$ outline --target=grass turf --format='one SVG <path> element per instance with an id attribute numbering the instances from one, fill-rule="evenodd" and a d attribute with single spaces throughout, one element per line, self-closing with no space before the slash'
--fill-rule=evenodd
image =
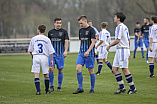
<path id="1" fill-rule="evenodd" d="M 129 95 L 125 93 L 117 95 L 114 95 L 113 92 L 117 90 L 118 86 L 114 76 L 109 69 L 105 63 L 102 69 L 101 75 L 97 76 L 96 77 L 95 94 L 87 94 L 90 89 L 90 76 L 87 69 L 84 66 L 82 71 L 84 76 L 83 85 L 85 92 L 80 94 L 75 94 L 77 95 L 72 94 L 78 87 L 77 79 L 76 74 L 76 64 L 77 54 L 68 54 L 68 56 L 65 60 L 64 75 L 62 87 L 62 92 L 57 92 L 57 86 L 58 74 L 56 68 L 54 71 L 55 76 L 54 81 L 55 91 L 50 94 L 45 94 L 44 88 L 44 78 L 42 74 L 40 74 L 41 95 L 35 95 L 36 91 L 34 83 L 34 74 L 30 72 L 31 70 L 31 65 L 32 61 L 30 55 L 1 55 L 0 58 L 0 104 L 30 104 L 28 103 L 36 104 L 40 103 L 41 104 L 50 104 L 48 103 L 55 104 L 126 104 L 130 104 L 134 103 L 137 104 L 141 104 L 156 103 L 157 99 L 157 77 L 153 78 L 146 78 L 149 74 L 149 65 L 145 63 L 145 59 L 143 59 L 140 52 L 137 52 L 135 59 L 130 59 L 129 66 L 130 72 L 132 73 L 135 86 L 138 92 L 137 94 Z M 112 64 L 115 53 L 109 53 L 108 59 Z M 129 87 L 125 79 L 125 76 L 123 75 L 124 84 L 127 90 L 129 90 Z M 97 70 L 97 66 L 95 62 L 95 73 Z M 155 63 L 155 70 L 157 66 Z"/>

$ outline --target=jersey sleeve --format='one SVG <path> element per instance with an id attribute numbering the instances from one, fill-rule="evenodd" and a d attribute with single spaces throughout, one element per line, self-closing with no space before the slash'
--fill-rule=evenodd
<path id="1" fill-rule="evenodd" d="M 134 33 L 138 33 L 136 31 L 136 27 L 134 30 Z"/>
<path id="2" fill-rule="evenodd" d="M 49 30 L 48 34 L 48 38 L 51 39 L 50 32 Z"/>
<path id="3" fill-rule="evenodd" d="M 33 52 L 33 37 L 30 42 L 28 50 L 29 52 Z"/>
<path id="4" fill-rule="evenodd" d="M 141 28 L 141 29 L 142 34 L 144 30 L 143 29 L 143 25 Z"/>
<path id="5" fill-rule="evenodd" d="M 64 32 L 65 36 L 65 40 L 69 40 L 69 37 L 67 31 Z"/>
<path id="6" fill-rule="evenodd" d="M 122 35 L 122 29 L 123 29 L 121 25 L 120 24 L 117 28 L 117 34 L 116 32 L 117 36 L 116 39 L 121 39 Z"/>
<path id="7" fill-rule="evenodd" d="M 95 40 L 95 31 L 92 27 L 90 31 L 91 31 L 91 39 L 93 39 L 94 38 Z"/>
<path id="8" fill-rule="evenodd" d="M 149 32 L 149 38 L 153 38 L 154 33 L 153 28 L 154 27 L 150 27 Z"/>
<path id="9" fill-rule="evenodd" d="M 102 32 L 100 38 L 100 40 L 104 41 L 105 39 L 105 32 Z"/>
<path id="10" fill-rule="evenodd" d="M 48 39 L 48 43 L 49 51 L 49 55 L 55 53 L 55 51 L 51 43 L 50 39 Z"/>
<path id="11" fill-rule="evenodd" d="M 96 36 L 97 35 L 99 34 L 99 33 L 97 29 L 95 28 L 94 28 Z"/>

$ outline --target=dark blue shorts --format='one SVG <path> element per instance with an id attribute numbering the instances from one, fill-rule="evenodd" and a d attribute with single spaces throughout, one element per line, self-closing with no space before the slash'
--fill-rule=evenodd
<path id="1" fill-rule="evenodd" d="M 64 57 L 60 58 L 53 57 L 53 67 L 55 67 L 55 63 L 57 65 L 57 69 L 63 69 L 64 67 L 64 62 L 65 58 Z M 51 66 L 50 63 L 51 59 L 49 55 L 49 66 Z"/>
<path id="2" fill-rule="evenodd" d="M 80 65 L 84 66 L 84 64 L 86 64 L 86 68 L 94 68 L 95 61 L 95 57 L 84 57 L 80 55 L 79 54 L 77 60 L 76 64 L 80 64 Z"/>

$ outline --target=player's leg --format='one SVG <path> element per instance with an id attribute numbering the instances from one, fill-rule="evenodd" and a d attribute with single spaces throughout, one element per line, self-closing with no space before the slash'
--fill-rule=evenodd
<path id="1" fill-rule="evenodd" d="M 89 74 L 90 72 L 90 77 L 91 87 L 90 91 L 87 93 L 94 93 L 95 81 L 95 77 L 94 68 L 88 68 Z"/>
<path id="2" fill-rule="evenodd" d="M 83 80 L 82 67 L 84 64 L 84 58 L 82 56 L 78 55 L 77 62 L 76 61 L 77 66 L 76 64 L 77 78 L 79 87 L 78 88 L 75 92 L 72 93 L 74 94 L 83 93 L 84 92 L 83 87 Z"/>
<path id="3" fill-rule="evenodd" d="M 112 69 L 112 65 L 111 64 L 107 59 L 103 59 L 103 60 L 106 64 L 111 70 L 113 73 Z"/>
<path id="4" fill-rule="evenodd" d="M 144 58 L 144 55 L 143 44 L 142 38 L 140 38 L 139 41 L 139 47 L 141 47 L 141 50 L 142 58 Z"/>
<path id="5" fill-rule="evenodd" d="M 54 87 L 53 83 L 54 79 L 54 73 L 53 73 L 55 65 L 55 58 L 53 58 L 53 66 L 50 65 L 50 64 L 51 59 L 49 55 L 49 78 L 50 86 L 50 90 L 51 92 L 54 91 Z"/>
<path id="6" fill-rule="evenodd" d="M 95 59 L 94 57 L 86 57 L 85 59 L 86 69 L 87 67 L 90 74 L 91 90 L 90 88 L 90 91 L 87 93 L 94 93 L 95 79 L 94 67 Z"/>
<path id="7" fill-rule="evenodd" d="M 149 66 L 150 76 L 149 74 L 148 78 L 153 78 L 154 76 L 154 58 L 153 57 L 149 57 Z"/>
<path id="8" fill-rule="evenodd" d="M 135 47 L 133 55 L 133 59 L 134 57 L 135 59 L 136 51 L 138 47 L 137 39 L 135 39 Z"/>
<path id="9" fill-rule="evenodd" d="M 56 63 L 58 71 L 58 84 L 57 91 L 61 91 L 61 87 L 63 79 L 63 74 L 64 62 L 65 58 L 64 57 L 62 58 L 56 58 Z"/>
<path id="10" fill-rule="evenodd" d="M 134 85 L 132 76 L 129 70 L 127 69 L 129 68 L 122 68 L 122 70 L 125 76 L 126 80 L 130 87 L 130 89 L 127 94 L 132 94 L 137 92 L 137 91 Z"/>
<path id="11" fill-rule="evenodd" d="M 46 94 L 50 93 L 51 91 L 49 89 L 49 74 L 47 73 L 48 74 L 44 74 L 45 80 L 45 90 Z"/>
<path id="12" fill-rule="evenodd" d="M 97 71 L 96 75 L 100 75 L 103 64 L 103 59 L 99 59 L 98 68 L 98 73 Z"/>
<path id="13" fill-rule="evenodd" d="M 41 95 L 40 83 L 39 74 L 40 73 L 34 73 L 35 77 L 34 81 L 35 83 L 36 91 L 37 89 L 36 95 Z"/>
<path id="14" fill-rule="evenodd" d="M 149 46 L 149 39 L 144 39 L 144 43 L 146 48 L 147 48 L 146 59 L 146 61 L 144 62 L 149 63 L 148 58 Z"/>
<path id="15" fill-rule="evenodd" d="M 99 61 L 97 52 L 95 52 L 95 57 L 97 61 L 97 64 L 99 64 Z M 96 49 L 95 48 L 95 50 L 96 50 Z"/>

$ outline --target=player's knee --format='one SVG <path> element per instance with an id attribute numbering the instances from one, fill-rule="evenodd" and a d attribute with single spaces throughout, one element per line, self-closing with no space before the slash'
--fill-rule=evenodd
<path id="1" fill-rule="evenodd" d="M 79 72 L 81 72 L 81 68 L 77 67 L 76 66 L 76 71 Z"/>
<path id="2" fill-rule="evenodd" d="M 51 74 L 54 70 L 54 67 L 49 67 L 49 71 Z"/>
<path id="3" fill-rule="evenodd" d="M 62 73 L 63 71 L 63 69 L 58 69 L 58 73 Z"/>

